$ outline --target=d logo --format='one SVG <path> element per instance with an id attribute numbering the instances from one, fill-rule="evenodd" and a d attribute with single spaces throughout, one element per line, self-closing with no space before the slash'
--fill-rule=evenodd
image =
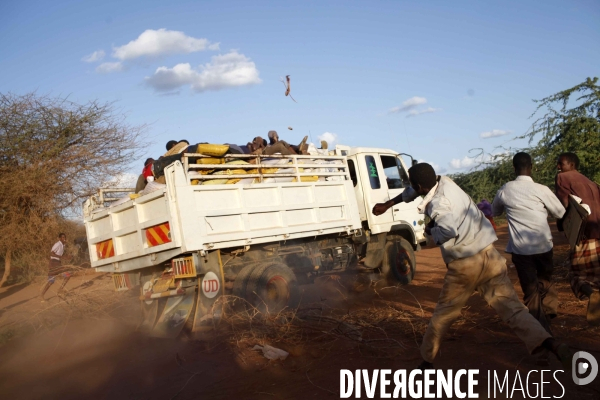
<path id="1" fill-rule="evenodd" d="M 574 354 L 572 361 L 572 377 L 575 384 L 580 385 L 586 385 L 590 383 L 595 379 L 598 374 L 598 363 L 594 357 L 590 354 L 583 351 L 579 351 Z M 589 375 L 584 378 L 578 377 L 584 375 L 589 371 Z M 580 360 L 585 360 L 582 362 L 577 362 Z"/>

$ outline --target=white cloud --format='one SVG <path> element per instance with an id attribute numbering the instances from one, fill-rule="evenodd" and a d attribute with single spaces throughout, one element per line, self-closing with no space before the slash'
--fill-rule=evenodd
<path id="1" fill-rule="evenodd" d="M 484 168 L 490 163 L 496 161 L 505 157 L 510 157 L 510 151 L 506 150 L 502 151 L 498 151 L 491 154 L 489 153 L 482 153 L 478 154 L 474 157 L 465 156 L 461 159 L 452 159 L 449 163 L 450 168 L 456 170 L 470 169 L 474 168 L 479 169 Z"/>
<path id="2" fill-rule="evenodd" d="M 206 49 L 215 50 L 219 50 L 219 43 L 211 44 L 206 38 L 194 38 L 186 35 L 182 32 L 163 29 L 156 30 L 149 29 L 145 31 L 136 39 L 122 46 L 113 48 L 112 56 L 122 61 L 135 59 L 141 57 L 158 57 L 175 54 L 186 54 L 206 50 Z"/>
<path id="3" fill-rule="evenodd" d="M 388 113 L 392 114 L 397 113 L 399 113 L 411 110 L 420 105 L 425 104 L 427 103 L 427 99 L 422 97 L 415 96 L 405 101 L 399 106 L 394 107 L 389 110 Z"/>
<path id="4" fill-rule="evenodd" d="M 96 72 L 101 73 L 107 73 L 118 72 L 124 70 L 124 65 L 120 62 L 106 62 L 101 64 L 96 68 Z"/>
<path id="5" fill-rule="evenodd" d="M 96 50 L 98 51 L 94 51 L 92 54 L 82 57 L 82 61 L 89 63 L 100 61 L 104 58 L 105 54 L 106 53 L 102 50 Z"/>
<path id="6" fill-rule="evenodd" d="M 399 106 L 394 107 L 388 110 L 388 114 L 406 113 L 406 117 L 412 117 L 428 113 L 433 113 L 441 110 L 442 109 L 432 107 L 424 108 L 419 109 L 418 107 L 427 103 L 427 98 L 415 96 L 405 101 Z"/>
<path id="7" fill-rule="evenodd" d="M 203 92 L 209 90 L 218 90 L 230 87 L 234 87 L 261 83 L 259 72 L 256 68 L 255 64 L 250 59 L 234 50 L 226 54 L 222 55 L 213 56 L 210 63 L 198 66 L 198 69 L 193 69 L 189 63 L 176 64 L 173 68 L 164 67 L 159 67 L 152 76 L 145 79 L 147 84 L 159 92 L 171 92 L 184 85 L 190 85 L 193 91 L 198 92 Z"/>
<path id="8" fill-rule="evenodd" d="M 421 163 L 427 163 L 431 165 L 437 174 L 444 174 L 447 170 L 446 168 L 442 167 L 438 164 L 433 162 L 429 162 L 425 160 L 418 160 L 420 164 Z M 409 166 L 408 166 L 409 168 L 411 167 Z"/>
<path id="9" fill-rule="evenodd" d="M 208 46 L 208 49 L 214 51 L 220 50 L 220 42 L 216 42 L 218 43 L 214 43 Z"/>
<path id="10" fill-rule="evenodd" d="M 429 108 L 418 110 L 410 110 L 406 118 L 416 116 L 427 113 L 432 113 L 442 110 L 438 108 L 427 107 Z"/>
<path id="11" fill-rule="evenodd" d="M 495 130 L 480 133 L 480 138 L 486 139 L 489 138 L 497 137 L 506 135 L 512 133 L 512 131 L 493 129 Z"/>
<path id="12" fill-rule="evenodd" d="M 449 164 L 452 169 L 460 170 L 463 169 L 471 168 L 481 162 L 482 161 L 477 161 L 477 159 L 466 156 L 464 158 L 460 159 L 452 159 Z"/>
<path id="13" fill-rule="evenodd" d="M 109 187 L 128 188 L 126 187 L 132 188 L 136 186 L 137 180 L 139 175 L 132 173 L 122 173 L 109 179 L 106 186 Z"/>
<path id="14" fill-rule="evenodd" d="M 338 139 L 338 135 L 334 133 L 328 132 L 326 132 L 318 136 L 319 141 L 323 140 L 327 142 L 330 149 L 335 147 L 336 142 L 337 144 Z"/>

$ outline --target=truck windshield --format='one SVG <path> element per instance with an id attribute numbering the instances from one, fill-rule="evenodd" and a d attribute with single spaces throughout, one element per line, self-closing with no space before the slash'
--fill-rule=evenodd
<path id="1" fill-rule="evenodd" d="M 405 182 L 409 179 L 403 179 L 406 177 L 406 173 L 404 171 L 397 158 L 394 156 L 381 155 L 381 160 L 384 170 L 387 185 L 389 189 L 397 189 L 405 187 Z"/>

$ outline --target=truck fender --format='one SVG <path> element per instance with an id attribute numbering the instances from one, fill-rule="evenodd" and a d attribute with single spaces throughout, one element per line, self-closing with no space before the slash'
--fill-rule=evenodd
<path id="1" fill-rule="evenodd" d="M 416 237 L 413 229 L 411 225 L 407 223 L 402 223 L 400 224 L 393 225 L 388 233 L 388 235 L 398 236 L 402 237 L 408 241 L 413 247 L 413 250 L 418 245 L 416 241 Z"/>

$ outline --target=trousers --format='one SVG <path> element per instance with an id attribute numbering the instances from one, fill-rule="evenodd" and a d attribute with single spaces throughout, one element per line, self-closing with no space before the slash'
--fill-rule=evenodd
<path id="1" fill-rule="evenodd" d="M 555 288 L 551 281 L 553 269 L 553 252 L 551 249 L 549 252 L 531 255 L 526 255 L 512 254 L 512 260 L 516 268 L 522 290 L 524 294 L 523 302 L 530 312 L 550 334 L 550 320 L 557 315 L 558 299 L 557 293 Z"/>
<path id="2" fill-rule="evenodd" d="M 478 291 L 502 319 L 525 344 L 529 352 L 533 353 L 544 341 L 551 336 L 529 312 L 527 308 L 521 303 L 507 274 L 506 260 L 491 244 L 473 256 L 455 260 L 449 263 L 443 286 L 433 314 L 430 320 L 420 349 L 423 359 L 432 363 L 439 350 L 442 339 L 450 326 L 460 315 L 461 311 L 474 291 Z"/>

